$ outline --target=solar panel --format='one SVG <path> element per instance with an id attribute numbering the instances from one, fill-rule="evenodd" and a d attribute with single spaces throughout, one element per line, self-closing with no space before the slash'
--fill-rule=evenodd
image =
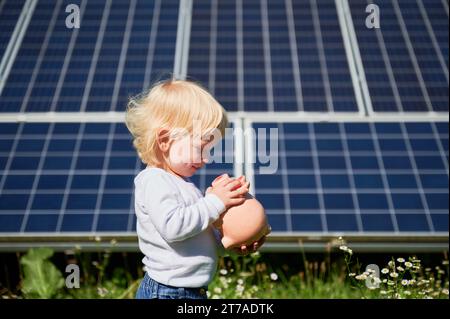
<path id="1" fill-rule="evenodd" d="M 358 110 L 340 30 L 336 8 L 334 0 L 316 1 L 259 1 L 255 0 L 217 1 L 202 0 L 193 2 L 193 9 L 188 72 L 189 76 L 206 84 L 228 111 L 314 111 L 357 112 Z"/>
<path id="2" fill-rule="evenodd" d="M 374 111 L 379 112 L 424 112 L 428 111 L 445 112 L 449 110 L 448 83 L 449 85 L 448 68 L 448 3 L 446 13 L 444 5 L 445 1 L 436 0 L 426 1 L 421 0 L 411 1 L 384 0 L 375 2 L 380 8 L 381 24 L 379 29 L 368 29 L 365 24 L 367 14 L 365 8 L 372 1 L 349 0 L 350 6 L 357 37 Z"/>
<path id="3" fill-rule="evenodd" d="M 155 1 L 136 0 L 132 1 L 38 1 L 38 3 L 0 99 L 0 112 L 82 111 L 120 111 L 124 110 L 128 96 L 139 93 L 152 82 L 163 77 L 173 70 L 179 4 L 177 0 Z M 67 29 L 65 22 L 67 15 L 64 8 L 69 4 L 77 4 L 80 8 L 81 21 L 79 29 Z"/>
<path id="4" fill-rule="evenodd" d="M 383 232 L 398 234 L 404 232 L 422 232 L 427 233 L 448 232 L 448 124 L 443 122 L 425 123 L 253 123 L 255 131 L 273 128 L 278 129 L 279 142 L 278 151 L 270 160 L 279 167 L 274 174 L 263 174 L 260 168 L 269 166 L 258 158 L 254 165 L 255 194 L 267 210 L 269 220 L 274 231 L 285 232 L 315 232 L 319 233 L 348 232 L 366 233 Z M 255 154 L 266 155 L 270 139 L 268 135 L 258 135 Z"/>
<path id="5" fill-rule="evenodd" d="M 6 0 L 0 2 L 0 31 L 1 29 L 0 36 L 0 57 L 2 57 L 5 51 L 17 21 L 20 15 L 23 5 L 25 1 L 23 0 L 16 1 L 12 0 Z"/>
<path id="6" fill-rule="evenodd" d="M 0 232 L 24 233 L 33 232 L 59 233 L 74 232 L 103 232 L 107 231 L 130 232 L 135 231 L 135 222 L 133 192 L 133 181 L 135 176 L 144 166 L 137 157 L 131 143 L 131 137 L 123 123 L 3 123 L 0 128 Z M 222 153 L 227 163 L 212 163 L 198 171 L 191 180 L 202 190 L 209 186 L 214 178 L 220 174 L 227 173 L 231 176 L 234 168 L 230 156 L 225 147 L 231 137 L 226 136 L 227 142 L 222 145 Z"/>

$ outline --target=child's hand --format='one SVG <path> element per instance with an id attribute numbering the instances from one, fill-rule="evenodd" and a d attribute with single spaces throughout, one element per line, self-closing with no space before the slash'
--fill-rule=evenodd
<path id="1" fill-rule="evenodd" d="M 245 195 L 249 190 L 249 182 L 242 184 L 240 179 L 232 179 L 228 177 L 226 178 L 221 178 L 214 186 L 210 187 L 206 190 L 206 193 L 212 193 L 219 197 L 222 201 L 227 209 L 233 206 L 242 204 L 245 200 Z"/>
<path id="2" fill-rule="evenodd" d="M 240 246 L 242 247 L 235 247 L 230 250 L 239 255 L 243 255 L 244 256 L 257 251 L 264 243 L 266 239 L 266 238 L 265 234 L 263 237 L 258 240 L 247 246 L 245 245 Z"/>

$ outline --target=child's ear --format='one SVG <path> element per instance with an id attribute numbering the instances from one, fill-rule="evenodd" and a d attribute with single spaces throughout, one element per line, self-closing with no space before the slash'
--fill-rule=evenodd
<path id="1" fill-rule="evenodd" d="M 157 141 L 159 149 L 163 152 L 167 152 L 169 150 L 170 146 L 170 132 L 168 129 L 162 128 L 158 130 L 157 135 Z"/>

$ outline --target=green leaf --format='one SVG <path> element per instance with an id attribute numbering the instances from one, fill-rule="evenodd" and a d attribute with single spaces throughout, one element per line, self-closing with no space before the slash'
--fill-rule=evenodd
<path id="1" fill-rule="evenodd" d="M 27 254 L 22 257 L 20 261 L 23 268 L 24 278 L 22 284 L 22 291 L 27 298 L 51 298 L 57 294 L 60 289 L 64 286 L 64 281 L 63 276 L 59 270 L 48 260 L 53 254 L 53 250 L 46 248 L 39 248 L 37 249 L 30 249 Z"/>

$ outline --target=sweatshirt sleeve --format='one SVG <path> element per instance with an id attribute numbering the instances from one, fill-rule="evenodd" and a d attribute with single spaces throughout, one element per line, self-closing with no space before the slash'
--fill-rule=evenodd
<path id="1" fill-rule="evenodd" d="M 151 221 L 161 236 L 168 242 L 172 242 L 181 241 L 196 235 L 208 228 L 210 224 L 217 220 L 220 214 L 225 211 L 225 204 L 214 194 L 210 193 L 200 199 L 192 205 L 186 206 L 178 200 L 178 196 L 170 182 L 163 175 L 157 174 L 152 174 L 145 186 L 144 197 L 144 203 Z"/>

